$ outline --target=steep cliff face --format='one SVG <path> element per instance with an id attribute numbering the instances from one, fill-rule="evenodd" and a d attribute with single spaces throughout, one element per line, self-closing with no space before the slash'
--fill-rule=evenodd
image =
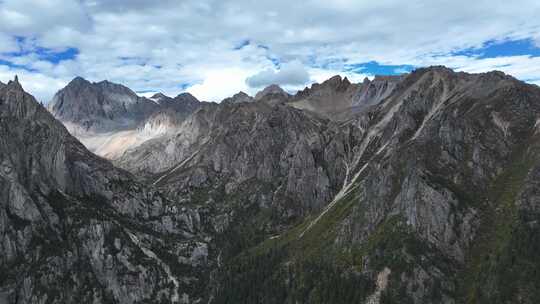
<path id="1" fill-rule="evenodd" d="M 139 303 L 144 301 L 189 302 L 201 287 L 201 269 L 206 266 L 207 246 L 200 231 L 203 224 L 197 211 L 172 203 L 161 194 L 134 182 L 130 174 L 115 168 L 107 161 L 90 153 L 44 108 L 22 89 L 16 80 L 0 88 L 0 274 L 0 301 L 7 303 L 50 303 L 85 302 Z"/>
<path id="2" fill-rule="evenodd" d="M 539 164 L 537 122 L 540 117 L 540 88 L 520 82 L 499 72 L 474 75 L 459 73 L 440 67 L 416 70 L 403 79 L 389 96 L 378 105 L 349 123 L 360 127 L 363 135 L 346 167 L 350 168 L 342 188 L 319 215 L 305 219 L 303 223 L 281 235 L 270 239 L 235 260 L 240 266 L 231 266 L 225 271 L 218 299 L 238 300 L 234 293 L 229 292 L 230 284 L 242 285 L 248 279 L 252 287 L 240 290 L 243 297 L 262 298 L 262 302 L 347 303 L 352 299 L 369 303 L 508 303 L 515 302 L 534 303 L 538 295 L 533 286 L 538 283 L 539 260 L 532 253 L 537 247 L 528 241 L 536 239 L 538 215 L 531 190 L 537 185 L 533 180 Z M 264 265 L 266 272 L 261 276 L 244 270 L 255 264 Z M 271 284 L 271 293 L 281 295 L 279 299 L 271 298 L 257 287 Z M 334 280 L 344 287 L 341 293 L 331 293 Z M 309 283 L 318 278 L 308 274 L 314 272 L 326 277 L 317 284 Z M 505 275 L 515 279 L 511 284 L 505 283 Z M 349 284 L 363 287 L 348 290 Z M 342 273 L 341 279 L 333 276 L 335 272 Z"/>
<path id="3" fill-rule="evenodd" d="M 343 163 L 350 151 L 351 142 L 357 134 L 349 128 L 341 129 L 330 121 L 318 118 L 285 105 L 270 105 L 264 101 L 254 103 L 210 105 L 202 108 L 185 121 L 175 134 L 150 141 L 125 153 L 116 163 L 120 167 L 147 176 L 152 184 L 166 188 L 169 193 L 192 187 L 220 189 L 227 195 L 244 190 L 243 186 L 249 183 L 263 184 L 269 187 L 261 205 L 278 206 L 297 216 L 305 214 L 307 210 L 319 210 L 341 185 L 345 170 Z"/>
<path id="4" fill-rule="evenodd" d="M 157 104 L 147 99 L 138 97 L 133 91 L 126 87 L 106 81 L 96 83 L 92 83 L 80 77 L 76 77 L 68 85 L 57 93 L 49 103 L 49 108 L 55 117 L 61 121 L 70 123 L 74 127 L 73 131 L 78 132 L 92 131 L 95 132 L 108 132 L 116 130 L 128 129 L 132 128 L 149 114 L 155 111 L 159 108 Z"/>

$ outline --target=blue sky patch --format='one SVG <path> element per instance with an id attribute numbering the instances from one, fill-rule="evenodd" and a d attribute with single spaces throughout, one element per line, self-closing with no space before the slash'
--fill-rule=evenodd
<path id="1" fill-rule="evenodd" d="M 515 56 L 528 55 L 534 57 L 540 56 L 540 49 L 529 39 L 524 39 L 520 40 L 516 40 L 496 41 L 492 40 L 485 42 L 481 48 L 470 48 L 450 53 L 453 55 L 460 55 L 470 57 L 476 57 L 482 59 L 509 56 Z"/>
<path id="2" fill-rule="evenodd" d="M 25 37 L 15 36 L 15 39 L 18 45 L 19 49 L 18 51 L 1 53 L 0 56 L 4 59 L 0 59 L 0 64 L 12 68 L 19 68 L 28 71 L 34 72 L 38 71 L 29 67 L 30 66 L 16 64 L 10 59 L 24 56 L 35 55 L 40 60 L 46 61 L 56 65 L 62 61 L 75 59 L 80 51 L 76 48 L 68 47 L 64 49 L 57 50 L 36 46 L 33 45 L 33 40 Z"/>
<path id="3" fill-rule="evenodd" d="M 15 63 L 6 60 L 0 59 L 0 65 L 7 66 L 10 68 L 17 69 L 22 69 L 29 72 L 37 72 L 37 70 L 31 68 L 25 65 L 13 64 Z"/>
<path id="4" fill-rule="evenodd" d="M 350 64 L 345 66 L 345 70 L 347 71 L 364 74 L 375 75 L 397 75 L 410 72 L 415 68 L 411 65 L 386 65 L 380 64 L 374 60 L 370 62 L 363 63 L 357 64 Z"/>
<path id="5" fill-rule="evenodd" d="M 60 51 L 55 51 L 50 49 L 44 48 L 38 48 L 37 47 L 36 52 L 38 56 L 41 60 L 45 60 L 50 62 L 54 64 L 57 64 L 62 61 L 75 59 L 76 57 L 79 53 L 78 49 L 74 48 L 68 48 L 64 50 Z"/>

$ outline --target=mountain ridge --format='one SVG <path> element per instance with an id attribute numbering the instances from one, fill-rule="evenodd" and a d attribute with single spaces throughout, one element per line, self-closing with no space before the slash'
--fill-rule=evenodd
<path id="1" fill-rule="evenodd" d="M 0 245 L 8 264 L 0 264 L 10 275 L 8 281 L 0 281 L 0 290 L 7 290 L 9 300 L 16 291 L 25 302 L 50 295 L 58 303 L 79 295 L 77 289 L 96 299 L 120 303 L 140 302 L 152 298 L 174 303 L 450 303 L 536 303 L 540 260 L 537 254 L 540 214 L 538 179 L 540 172 L 540 89 L 500 72 L 469 74 L 437 66 L 417 69 L 403 76 L 378 78 L 357 85 L 337 76 L 295 95 L 269 94 L 269 98 L 251 102 L 203 103 L 172 130 L 126 150 L 113 164 L 90 153 L 14 81 L 0 88 L 0 130 L 3 143 L 0 147 L 0 169 L 0 196 L 17 198 L 0 208 L 9 246 Z M 15 243 L 13 236 L 23 232 L 26 240 L 47 235 L 31 227 L 48 224 L 37 216 L 44 213 L 51 223 L 55 242 L 63 249 L 50 256 L 53 262 L 76 249 L 83 253 L 74 257 L 95 273 L 94 290 L 81 285 L 86 272 L 77 272 L 65 292 L 55 297 L 39 288 L 19 289 L 15 283 L 30 278 L 31 287 L 42 281 L 47 291 L 60 289 L 53 279 L 42 279 L 40 272 L 18 271 L 35 262 L 27 255 L 16 265 L 12 248 L 31 251 L 25 242 Z M 121 262 L 124 258 L 140 267 L 144 281 L 130 284 Z M 111 258 L 77 247 L 81 242 L 111 253 Z M 44 267 L 57 278 L 65 271 L 48 261 Z M 56 223 L 82 224 L 78 236 Z M 79 210 L 90 210 L 91 222 L 84 222 Z M 101 265 L 112 258 L 115 262 L 103 273 Z M 29 207 L 35 204 L 53 210 L 48 213 Z M 156 114 L 157 126 L 170 118 Z M 338 105 L 327 113 L 324 104 Z M 134 289 L 135 298 L 122 291 Z"/>

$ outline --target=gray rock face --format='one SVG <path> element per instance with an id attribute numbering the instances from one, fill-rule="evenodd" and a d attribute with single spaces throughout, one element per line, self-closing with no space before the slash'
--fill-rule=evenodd
<path id="1" fill-rule="evenodd" d="M 343 159 L 347 157 L 349 142 L 349 130 L 339 130 L 337 125 L 284 105 L 272 105 L 262 102 L 255 103 L 210 105 L 202 108 L 185 121 L 176 134 L 150 141 L 128 151 L 114 163 L 119 166 L 141 175 L 149 176 L 152 183 L 175 192 L 179 189 L 194 187 L 200 188 L 211 187 L 218 188 L 222 185 L 224 193 L 229 194 L 241 191 L 246 183 L 256 183 L 267 184 L 272 190 L 268 197 L 269 205 L 285 207 L 291 215 L 299 216 L 310 210 L 319 210 L 340 186 L 344 174 Z M 283 202 L 287 199 L 296 201 L 298 205 L 287 205 Z"/>
<path id="2" fill-rule="evenodd" d="M 78 76 L 56 94 L 48 106 L 51 113 L 67 127 L 71 134 L 75 136 L 91 151 L 101 156 L 113 159 L 121 155 L 127 148 L 135 146 L 147 140 L 157 137 L 174 129 L 178 126 L 192 113 L 202 105 L 195 97 L 188 93 L 183 93 L 173 98 L 160 93 L 149 99 L 137 96 L 134 92 L 126 87 L 106 81 L 91 83 Z"/>
<path id="3" fill-rule="evenodd" d="M 106 81 L 92 83 L 80 77 L 76 77 L 63 89 L 57 92 L 47 107 L 55 117 L 73 129 L 98 133 L 134 129 L 142 124 L 154 114 L 161 112 L 174 113 L 178 120 L 182 120 L 198 108 L 200 103 L 195 97 L 188 93 L 183 93 L 174 98 L 169 97 L 159 93 L 149 99 L 138 96 L 127 87 Z"/>
<path id="4" fill-rule="evenodd" d="M 92 83 L 78 76 L 70 82 L 66 87 L 58 92 L 49 103 L 49 109 L 58 120 L 72 124 L 83 131 L 106 132 L 116 130 L 131 129 L 151 113 L 158 110 L 158 104 L 147 99 L 139 97 L 132 91 L 126 87 L 106 81 L 96 83 Z"/>
<path id="5" fill-rule="evenodd" d="M 194 112 L 202 105 L 194 96 L 189 93 L 181 93 L 173 99 L 162 94 L 158 93 L 153 96 L 152 100 L 158 102 L 161 108 L 157 111 L 150 114 L 146 117 L 144 121 L 139 124 L 138 129 L 146 132 L 157 129 L 158 133 L 164 133 L 173 130 L 179 126 Z"/>
<path id="6" fill-rule="evenodd" d="M 115 168 L 107 161 L 90 153 L 44 108 L 22 89 L 16 80 L 0 88 L 0 274 L 0 297 L 8 303 L 65 303 L 77 301 L 88 303 L 135 303 L 158 301 L 181 303 L 183 299 L 194 300 L 183 293 L 196 297 L 199 279 L 198 274 L 207 264 L 204 236 L 200 233 L 201 222 L 197 211 L 173 204 L 161 194 L 134 182 L 130 174 Z"/>
<path id="7" fill-rule="evenodd" d="M 283 90 L 280 86 L 274 84 L 265 88 L 259 92 L 255 95 L 255 101 L 262 101 L 271 104 L 281 103 L 287 100 L 290 96 L 290 94 L 289 94 Z"/>
<path id="8" fill-rule="evenodd" d="M 357 248 L 364 248 L 360 251 L 362 268 L 367 276 L 382 271 L 386 267 L 391 270 L 388 280 L 387 299 L 391 301 L 403 301 L 407 299 L 413 303 L 458 303 L 469 301 L 461 298 L 461 294 L 477 293 L 492 302 L 501 297 L 495 290 L 504 288 L 504 279 L 494 270 L 488 274 L 478 273 L 478 266 L 499 268 L 495 256 L 504 256 L 507 249 L 500 249 L 501 243 L 508 244 L 527 236 L 500 236 L 495 230 L 506 225 L 518 227 L 526 223 L 517 218 L 506 219 L 501 208 L 508 208 L 506 212 L 516 212 L 520 190 L 527 185 L 522 176 L 538 165 L 539 155 L 532 151 L 523 151 L 524 146 L 537 145 L 536 122 L 540 117 L 540 90 L 498 72 L 474 75 L 459 73 L 440 67 L 416 70 L 401 81 L 391 94 L 372 110 L 358 118 L 358 125 L 364 130 L 362 139 L 357 146 L 355 158 L 347 167 L 354 168 L 346 184 L 320 218 L 311 221 L 298 237 L 310 239 L 312 231 L 320 231 L 326 217 L 331 217 L 347 205 L 351 211 L 341 218 L 337 225 L 325 229 L 339 229 L 334 239 L 335 244 L 352 252 Z M 470 275 L 481 278 L 488 287 L 476 282 L 461 283 Z M 507 294 L 514 298 L 523 297 L 524 293 L 517 286 Z M 527 212 L 528 221 L 538 218 L 538 213 Z M 401 239 L 401 244 L 386 243 L 388 239 L 395 241 Z M 485 263 L 485 255 L 497 250 Z M 527 279 L 518 284 L 531 286 Z M 534 297 L 528 294 L 526 302 L 531 302 Z M 530 259 L 525 251 L 521 258 Z"/>
<path id="9" fill-rule="evenodd" d="M 390 95 L 391 95 L 394 90 L 401 80 L 403 80 L 406 76 L 401 75 L 399 76 L 377 76 L 372 80 L 365 78 L 361 85 L 360 89 L 357 93 L 357 95 L 353 96 L 352 101 L 353 106 L 373 105 L 378 103 Z"/>
<path id="10" fill-rule="evenodd" d="M 366 78 L 363 83 L 357 84 L 350 83 L 349 79 L 338 76 L 334 76 L 321 84 L 314 84 L 310 87 L 300 91 L 290 100 L 290 104 L 294 107 L 314 112 L 325 117 L 336 120 L 345 120 L 368 107 L 376 104 L 391 94 L 396 86 L 404 76 L 378 76 L 372 81 Z"/>
<path id="11" fill-rule="evenodd" d="M 157 101 L 161 107 L 161 110 L 174 110 L 179 116 L 184 118 L 188 116 L 200 107 L 200 101 L 189 93 L 182 93 L 173 98 L 171 98 L 162 94 L 158 93 L 153 96 L 151 100 Z"/>
<path id="12" fill-rule="evenodd" d="M 476 298 L 482 303 L 512 301 L 534 303 L 537 293 L 533 286 L 539 283 L 534 274 L 540 266 L 535 254 L 536 246 L 529 242 L 537 237 L 539 216 L 536 202 L 537 183 L 533 181 L 540 162 L 537 122 L 540 118 L 540 89 L 498 72 L 479 74 L 456 73 L 442 66 L 417 70 L 400 80 L 389 95 L 377 104 L 358 114 L 341 126 L 356 126 L 359 140 L 351 144 L 352 157 L 344 159 L 345 172 L 343 186 L 317 216 L 312 216 L 292 230 L 268 239 L 258 247 L 275 260 L 253 256 L 254 264 L 263 263 L 262 269 L 277 269 L 264 277 L 275 276 L 287 282 L 275 294 L 296 292 L 293 286 L 304 286 L 310 281 L 302 281 L 310 270 L 294 273 L 295 265 L 305 265 L 307 260 L 319 265 L 326 260 L 341 273 L 372 282 L 377 287 L 354 298 L 360 301 L 398 303 L 473 303 Z M 263 287 L 243 272 L 229 271 L 220 286 L 242 285 L 242 278 L 249 278 L 250 296 L 262 295 Z M 332 285 L 319 284 L 311 288 L 300 302 L 319 302 L 319 296 L 332 291 Z M 329 83 L 345 92 L 350 85 L 332 78 Z M 227 290 L 218 288 L 217 297 L 231 297 Z M 298 300 L 285 295 L 281 302 Z M 276 253 L 286 256 L 275 263 Z M 519 279 L 509 284 L 508 275 Z"/>
<path id="13" fill-rule="evenodd" d="M 231 97 L 227 98 L 222 101 L 222 103 L 234 103 L 249 102 L 253 102 L 254 100 L 254 98 L 250 96 L 243 92 L 239 92 Z"/>

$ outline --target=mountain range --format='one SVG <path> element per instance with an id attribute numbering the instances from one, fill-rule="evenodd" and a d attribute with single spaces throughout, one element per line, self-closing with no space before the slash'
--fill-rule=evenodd
<path id="1" fill-rule="evenodd" d="M 0 303 L 310 303 L 538 303 L 540 289 L 540 88 L 520 81 L 499 71 L 472 75 L 435 65 L 398 76 L 379 76 L 356 84 L 338 75 L 291 95 L 273 84 L 252 97 L 241 92 L 219 103 L 201 102 L 186 92 L 173 98 L 158 93 L 150 98 L 140 97 L 127 87 L 105 81 L 93 83 L 78 77 L 57 93 L 45 109 L 16 80 L 0 86 Z"/>

